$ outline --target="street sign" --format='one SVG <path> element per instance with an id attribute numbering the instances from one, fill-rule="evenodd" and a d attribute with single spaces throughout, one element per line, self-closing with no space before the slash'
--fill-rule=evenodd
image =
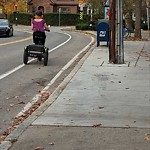
<path id="1" fill-rule="evenodd" d="M 3 10 L 1 6 L 0 7 L 0 14 L 4 13 L 3 12 Z"/>
<path id="2" fill-rule="evenodd" d="M 109 21 L 110 15 L 110 7 L 108 6 L 104 6 L 104 19 L 108 19 Z"/>
<path id="3" fill-rule="evenodd" d="M 80 15 L 80 20 L 83 20 L 83 12 L 81 10 Z"/>

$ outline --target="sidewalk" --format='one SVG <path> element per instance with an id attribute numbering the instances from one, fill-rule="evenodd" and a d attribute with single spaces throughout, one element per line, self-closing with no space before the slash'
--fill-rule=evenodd
<path id="1" fill-rule="evenodd" d="M 108 48 L 104 45 L 94 48 L 94 50 L 90 50 L 69 75 L 43 105 L 38 109 L 17 128 L 10 134 L 0 146 L 0 150 L 7 150 L 8 148 L 11 150 L 149 150 L 150 148 L 150 41 L 125 41 L 124 45 L 125 47 L 125 64 L 109 64 L 108 61 L 109 54 L 108 53 Z"/>

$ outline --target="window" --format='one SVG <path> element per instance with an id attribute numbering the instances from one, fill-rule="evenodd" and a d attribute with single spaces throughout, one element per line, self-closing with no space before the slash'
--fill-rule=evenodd
<path id="1" fill-rule="evenodd" d="M 64 13 L 70 13 L 71 12 L 71 8 L 69 7 L 59 7 L 58 10 L 59 12 L 59 8 L 61 8 L 61 12 Z"/>
<path id="2" fill-rule="evenodd" d="M 49 13 L 50 11 L 50 7 L 46 7 L 46 13 Z"/>

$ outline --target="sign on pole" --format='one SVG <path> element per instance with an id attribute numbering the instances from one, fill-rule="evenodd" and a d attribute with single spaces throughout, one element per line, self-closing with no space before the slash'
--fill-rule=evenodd
<path id="1" fill-rule="evenodd" d="M 104 6 L 104 19 L 108 19 L 109 21 L 110 15 L 110 7 L 108 6 Z"/>
<path id="2" fill-rule="evenodd" d="M 85 5 L 85 0 L 78 0 L 79 5 L 80 9 L 80 20 L 83 20 L 83 8 Z"/>

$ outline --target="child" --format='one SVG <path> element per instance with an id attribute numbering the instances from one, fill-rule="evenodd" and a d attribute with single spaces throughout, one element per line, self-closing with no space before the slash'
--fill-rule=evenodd
<path id="1" fill-rule="evenodd" d="M 35 16 L 31 23 L 32 28 L 33 32 L 33 42 L 36 44 L 38 44 L 38 39 L 36 38 L 37 34 L 37 31 L 42 31 L 40 33 L 43 38 L 41 39 L 42 43 L 40 44 L 44 45 L 45 43 L 46 36 L 45 31 L 45 30 L 50 31 L 44 19 L 43 20 L 43 16 L 42 11 L 38 10 L 35 14 Z"/>

